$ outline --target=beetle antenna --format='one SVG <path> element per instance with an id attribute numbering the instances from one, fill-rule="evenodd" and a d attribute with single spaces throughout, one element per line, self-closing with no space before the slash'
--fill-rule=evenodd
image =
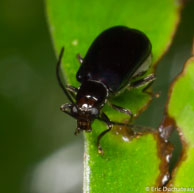
<path id="1" fill-rule="evenodd" d="M 62 47 L 59 57 L 59 58 L 56 65 L 56 73 L 58 82 L 60 86 L 69 100 L 70 100 L 73 105 L 74 103 L 74 102 L 70 95 L 69 94 L 67 90 L 63 84 L 63 83 L 60 76 L 60 66 L 62 58 L 64 51 L 64 47 Z"/>

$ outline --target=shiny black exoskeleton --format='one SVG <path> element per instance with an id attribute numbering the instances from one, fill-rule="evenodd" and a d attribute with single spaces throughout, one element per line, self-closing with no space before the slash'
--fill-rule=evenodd
<path id="1" fill-rule="evenodd" d="M 151 43 L 145 34 L 137 30 L 122 26 L 116 26 L 104 31 L 95 39 L 84 58 L 79 55 L 77 56 L 81 64 L 76 76 L 77 79 L 81 84 L 80 88 L 76 88 L 72 86 L 63 86 L 62 82 L 59 75 L 59 68 L 64 49 L 61 50 L 60 56 L 57 65 L 57 77 L 60 85 L 71 102 L 71 104 L 65 104 L 60 107 L 62 111 L 77 119 L 77 128 L 75 134 L 76 134 L 83 130 L 87 131 L 91 131 L 91 123 L 96 119 L 103 121 L 108 124 L 108 129 L 101 133 L 98 137 L 98 148 L 99 152 L 103 152 L 100 146 L 100 138 L 106 133 L 111 130 L 113 124 L 119 124 L 109 120 L 108 116 L 101 110 L 109 97 L 113 96 L 122 90 L 127 87 L 130 89 L 138 87 L 146 84 L 149 86 L 153 81 L 155 79 L 153 74 L 151 74 L 146 77 L 142 77 L 148 69 L 151 62 Z M 132 117 L 131 111 L 122 107 L 117 106 L 108 102 L 113 108 Z"/>

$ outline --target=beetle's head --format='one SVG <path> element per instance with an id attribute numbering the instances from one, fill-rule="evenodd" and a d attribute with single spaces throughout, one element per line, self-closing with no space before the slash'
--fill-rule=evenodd
<path id="1" fill-rule="evenodd" d="M 81 98 L 77 103 L 77 104 L 72 107 L 72 113 L 77 119 L 77 131 L 86 130 L 84 131 L 90 132 L 91 130 L 91 124 L 95 118 L 97 118 L 99 115 L 99 109 L 100 108 L 96 107 L 96 103 L 95 99 L 88 96 Z"/>

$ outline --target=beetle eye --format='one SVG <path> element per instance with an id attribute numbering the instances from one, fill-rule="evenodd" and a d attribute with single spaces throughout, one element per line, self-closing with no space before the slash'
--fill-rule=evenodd
<path id="1" fill-rule="evenodd" d="M 98 113 L 98 109 L 96 108 L 92 108 L 91 111 L 92 116 L 93 115 L 97 115 Z"/>
<path id="2" fill-rule="evenodd" d="M 76 106 L 73 106 L 72 108 L 72 112 L 75 113 L 79 112 L 78 111 Z"/>

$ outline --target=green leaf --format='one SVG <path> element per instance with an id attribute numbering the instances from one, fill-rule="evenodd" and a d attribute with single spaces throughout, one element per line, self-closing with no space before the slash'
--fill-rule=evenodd
<path id="1" fill-rule="evenodd" d="M 138 139 L 134 138 L 132 141 L 127 135 L 121 137 L 121 133 L 119 133 L 120 139 L 116 136 L 114 134 L 110 134 L 106 136 L 102 143 L 103 149 L 105 153 L 103 157 L 96 152 L 96 144 L 94 138 L 90 136 L 89 141 L 89 147 L 86 143 L 86 145 L 89 149 L 89 151 L 86 149 L 87 154 L 85 156 L 85 165 L 84 169 L 86 173 L 85 174 L 85 186 L 84 188 L 85 192 L 125 192 L 129 192 L 138 193 L 145 192 L 145 188 L 148 186 L 150 187 L 155 185 L 155 181 L 160 173 L 159 167 L 160 163 L 157 153 L 157 142 L 152 134 L 148 134 L 143 136 Z"/>
<path id="2" fill-rule="evenodd" d="M 47 10 L 51 33 L 57 53 L 59 53 L 62 46 L 65 46 L 65 53 L 63 59 L 63 67 L 66 77 L 68 83 L 76 87 L 80 86 L 75 77 L 77 71 L 80 65 L 75 56 L 79 53 L 84 57 L 89 47 L 93 41 L 101 32 L 110 27 L 118 25 L 123 25 L 143 31 L 150 39 L 153 47 L 152 51 L 153 55 L 153 65 L 157 63 L 168 47 L 176 28 L 179 17 L 180 4 L 173 0 L 164 0 L 160 1 L 152 0 L 126 0 L 122 1 L 112 0 L 103 0 L 94 1 L 84 0 L 80 1 L 60 0 L 47 0 Z M 136 139 L 130 140 L 129 134 L 124 135 L 120 132 L 110 132 L 102 138 L 101 144 L 105 153 L 104 156 L 98 155 L 96 146 L 97 136 L 106 128 L 105 124 L 95 121 L 92 126 L 93 130 L 92 133 L 86 134 L 85 156 L 84 187 L 84 192 L 100 193 L 128 192 L 137 193 L 145 192 L 145 187 L 154 185 L 160 173 L 159 167 L 161 162 L 157 152 L 157 141 L 153 134 L 148 134 Z M 135 115 L 144 109 L 150 100 L 150 97 L 139 89 L 135 89 L 130 91 L 126 91 L 111 101 L 115 104 L 130 109 Z M 117 112 L 106 105 L 103 110 L 111 120 L 122 121 L 128 119 L 128 116 Z M 149 72 L 153 71 L 152 67 Z M 128 129 L 125 129 L 127 134 Z"/>
<path id="3" fill-rule="evenodd" d="M 191 57 L 186 63 L 183 71 L 174 82 L 171 88 L 171 93 L 168 106 L 168 115 L 174 119 L 178 128 L 183 146 L 183 151 L 181 159 L 178 165 L 174 170 L 173 177 L 174 175 L 173 181 L 173 185 L 178 188 L 179 187 L 193 187 L 194 177 L 193 178 L 194 164 L 194 126 L 194 96 L 194 57 Z M 178 191 L 181 192 L 186 192 L 184 191 Z"/>
<path id="4" fill-rule="evenodd" d="M 83 1 L 57 0 L 47 0 L 47 9 L 50 28 L 56 50 L 58 54 L 61 48 L 65 45 L 65 53 L 63 59 L 63 66 L 66 77 L 68 83 L 74 86 L 80 86 L 75 77 L 77 71 L 80 65 L 76 57 L 79 52 L 84 57 L 92 42 L 100 33 L 111 26 L 120 25 L 125 25 L 129 27 L 138 29 L 144 32 L 150 38 L 153 48 L 153 64 L 157 62 L 167 48 L 170 43 L 178 21 L 178 13 L 181 6 L 173 0 L 165 0 L 161 1 L 149 0 L 140 0 L 136 1 L 130 0 L 126 0 L 121 2 L 116 0 L 110 0 L 104 1 L 100 0 L 96 1 L 82 0 Z M 115 99 L 113 100 L 115 104 L 129 108 L 134 114 L 138 114 L 140 110 L 145 108 L 147 103 L 150 101 L 150 97 L 136 90 L 135 91 L 129 92 L 125 92 Z M 110 119 L 118 118 L 118 113 L 112 111 Z M 126 115 L 119 115 L 119 121 L 128 118 Z M 109 114 L 108 108 L 107 110 Z"/>

